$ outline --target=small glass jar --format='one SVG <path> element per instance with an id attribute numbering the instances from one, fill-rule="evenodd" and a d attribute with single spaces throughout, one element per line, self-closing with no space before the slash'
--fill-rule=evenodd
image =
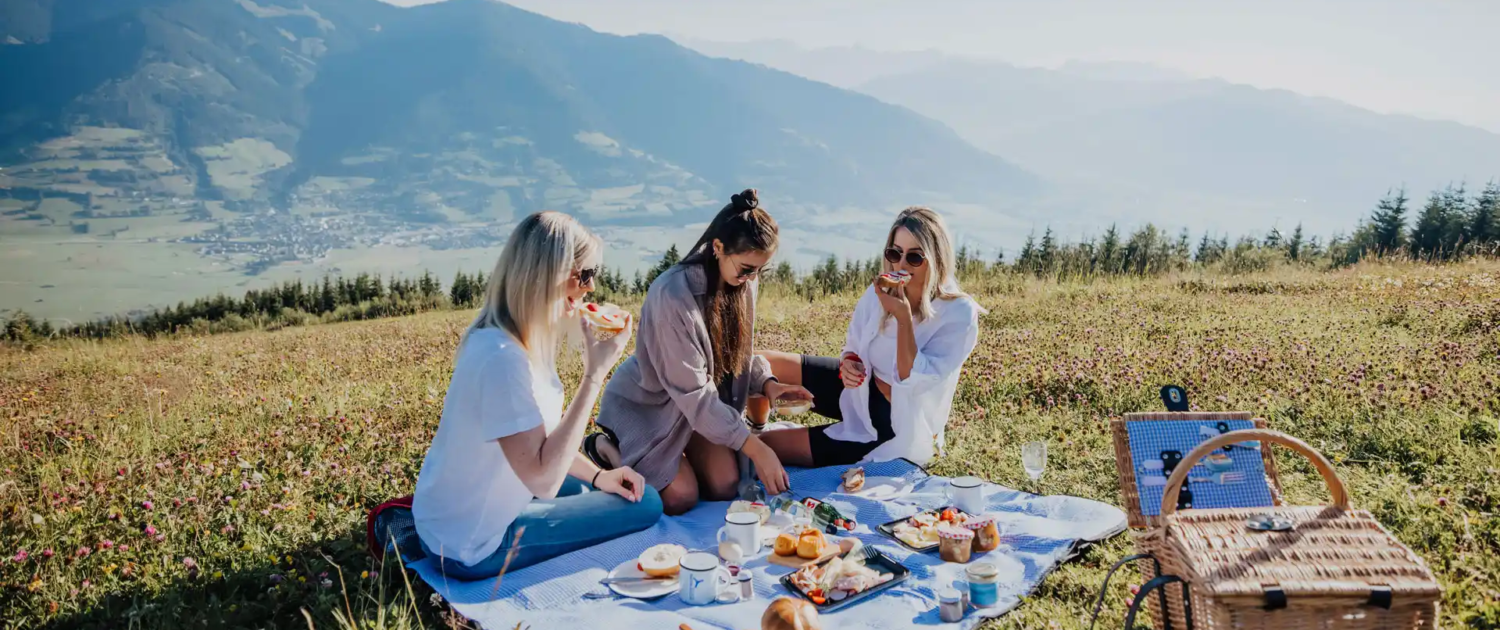
<path id="1" fill-rule="evenodd" d="M 739 595 L 740 601 L 747 601 L 754 598 L 754 570 L 748 567 L 741 569 L 736 577 L 739 590 Z"/>
<path id="2" fill-rule="evenodd" d="M 945 527 L 938 530 L 939 542 L 939 555 L 944 562 L 961 563 L 967 563 L 972 559 L 974 533 L 967 529 L 952 527 Z"/>
<path id="3" fill-rule="evenodd" d="M 939 612 L 940 620 L 945 623 L 956 623 L 962 620 L 966 611 L 963 600 L 963 596 L 957 589 L 947 588 L 938 593 L 939 603 Z"/>
<path id="4" fill-rule="evenodd" d="M 969 598 L 972 605 L 978 608 L 990 608 L 998 605 L 998 591 L 999 571 L 996 565 L 989 563 L 976 563 L 966 569 L 966 578 L 969 585 Z"/>
<path id="5" fill-rule="evenodd" d="M 964 527 L 974 533 L 973 546 L 973 553 L 978 554 L 988 553 L 998 548 L 1000 543 L 999 531 L 994 516 L 982 515 L 973 518 L 965 522 Z"/>

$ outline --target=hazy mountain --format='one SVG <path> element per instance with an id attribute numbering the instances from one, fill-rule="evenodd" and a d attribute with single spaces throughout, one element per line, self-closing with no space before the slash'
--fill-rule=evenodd
<path id="1" fill-rule="evenodd" d="M 1325 229 L 1345 229 L 1390 187 L 1405 185 L 1420 194 L 1458 179 L 1476 183 L 1500 175 L 1500 136 L 1478 128 L 1399 115 L 1384 115 L 1337 101 L 1207 79 L 1197 80 L 1172 70 L 1145 64 L 1071 61 L 1053 70 L 923 52 L 884 52 L 853 48 L 805 49 L 780 41 L 716 44 L 686 41 L 699 50 L 769 65 L 861 91 L 948 123 L 969 141 L 1055 180 L 1133 196 L 1146 195 L 1163 205 L 1179 205 L 1190 214 L 1244 214 L 1247 207 L 1273 209 L 1284 219 L 1307 219 Z"/>
<path id="2" fill-rule="evenodd" d="M 599 33 L 487 0 L 457 0 L 405 10 L 370 0 L 29 0 L 32 11 L 10 10 L 4 25 L 38 43 L 1 47 L 0 142 L 12 187 L 44 189 L 59 181 L 102 198 L 152 187 L 161 173 L 181 173 L 199 197 L 240 202 L 240 208 L 308 202 L 386 207 L 424 221 L 496 218 L 544 207 L 585 212 L 606 220 L 650 222 L 679 211 L 702 212 L 733 190 L 756 185 L 779 199 L 818 205 L 892 204 L 904 199 L 986 201 L 1029 193 L 1038 185 L 1023 171 L 970 145 L 940 123 L 868 97 L 751 64 L 707 58 L 658 36 L 621 37 Z M 48 169 L 63 160 L 84 157 L 113 163 L 94 178 Z M 144 132 L 114 145 L 100 139 L 116 128 Z"/>

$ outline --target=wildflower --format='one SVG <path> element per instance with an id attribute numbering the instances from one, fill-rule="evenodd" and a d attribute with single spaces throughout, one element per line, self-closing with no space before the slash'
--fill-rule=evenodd
<path id="1" fill-rule="evenodd" d="M 92 553 L 92 549 L 86 546 L 83 546 L 78 549 L 75 554 L 77 558 L 82 558 L 86 557 Z"/>
<path id="2" fill-rule="evenodd" d="M 107 540 L 102 540 L 99 544 L 100 549 L 104 550 L 108 550 L 114 548 L 114 542 L 111 540 L 105 539 Z"/>
<path id="3" fill-rule="evenodd" d="M 279 574 L 271 574 L 268 579 L 274 584 L 279 584 L 285 579 L 283 575 Z"/>
<path id="4" fill-rule="evenodd" d="M 51 559 L 54 555 L 54 551 L 49 548 L 43 550 L 42 555 L 44 559 Z"/>
<path id="5" fill-rule="evenodd" d="M 437 593 L 435 592 L 430 595 L 429 600 L 430 604 L 434 606 L 441 606 L 443 602 L 443 598 Z"/>
<path id="6" fill-rule="evenodd" d="M 163 542 L 165 539 L 165 535 L 163 534 L 158 534 L 153 538 L 157 542 Z"/>
<path id="7" fill-rule="evenodd" d="M 87 579 L 86 579 L 82 581 L 81 586 L 84 589 L 88 589 L 91 585 L 91 581 Z"/>
<path id="8" fill-rule="evenodd" d="M 28 552 L 24 549 L 20 549 L 12 558 L 12 562 L 17 563 L 21 563 L 26 561 L 29 556 Z"/>
<path id="9" fill-rule="evenodd" d="M 146 510 L 152 510 L 154 506 L 152 501 L 146 500 L 148 501 L 142 501 L 141 507 Z"/>
<path id="10" fill-rule="evenodd" d="M 221 534 L 229 534 L 235 531 L 234 525 L 227 525 L 221 528 Z"/>
<path id="11" fill-rule="evenodd" d="M 327 589 L 332 587 L 333 583 L 331 579 L 323 578 L 320 583 L 323 589 Z"/>
<path id="12" fill-rule="evenodd" d="M 371 579 L 378 579 L 380 574 L 379 570 L 372 570 L 368 572 Z"/>
<path id="13" fill-rule="evenodd" d="M 370 572 L 368 571 L 363 571 L 361 574 L 361 579 L 368 579 L 370 576 Z"/>
<path id="14" fill-rule="evenodd" d="M 149 537 L 154 536 L 158 533 L 158 530 L 152 525 L 147 524 L 143 530 L 145 535 Z"/>
<path id="15" fill-rule="evenodd" d="M 120 544 L 118 548 L 120 552 L 125 552 L 129 551 L 129 545 L 124 544 Z"/>

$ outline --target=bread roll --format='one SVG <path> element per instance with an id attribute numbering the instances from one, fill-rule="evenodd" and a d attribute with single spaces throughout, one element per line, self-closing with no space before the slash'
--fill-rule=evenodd
<path id="1" fill-rule="evenodd" d="M 782 597 L 773 601 L 762 616 L 761 625 L 761 630 L 822 630 L 817 611 L 813 605 L 805 600 Z"/>
<path id="2" fill-rule="evenodd" d="M 821 532 L 814 530 L 806 530 L 799 538 L 797 542 L 797 554 L 799 558 L 808 559 L 815 559 L 821 557 L 825 544 L 825 540 Z"/>

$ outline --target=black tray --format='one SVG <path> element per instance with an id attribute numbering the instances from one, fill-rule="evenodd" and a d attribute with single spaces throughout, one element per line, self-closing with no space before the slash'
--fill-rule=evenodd
<path id="1" fill-rule="evenodd" d="M 878 554 L 875 559 L 866 560 L 866 566 L 893 575 L 892 579 L 863 592 L 851 595 L 839 602 L 828 601 L 820 606 L 792 583 L 791 578 L 795 572 L 782 576 L 780 582 L 786 590 L 802 597 L 812 604 L 820 614 L 832 613 L 865 600 L 908 579 L 912 573 L 908 568 L 883 554 Z M 820 565 L 830 562 L 831 558 L 823 561 Z"/>
<path id="2" fill-rule="evenodd" d="M 878 532 L 895 541 L 902 546 L 910 550 L 918 552 L 928 552 L 938 548 L 941 543 L 934 543 L 924 546 L 914 546 L 896 536 L 894 532 L 895 526 L 905 522 L 916 515 L 912 517 L 906 517 L 880 525 L 877 529 Z M 917 514 L 930 513 L 940 514 L 943 510 L 952 509 L 969 518 L 973 518 L 974 516 L 952 505 L 921 511 Z"/>

